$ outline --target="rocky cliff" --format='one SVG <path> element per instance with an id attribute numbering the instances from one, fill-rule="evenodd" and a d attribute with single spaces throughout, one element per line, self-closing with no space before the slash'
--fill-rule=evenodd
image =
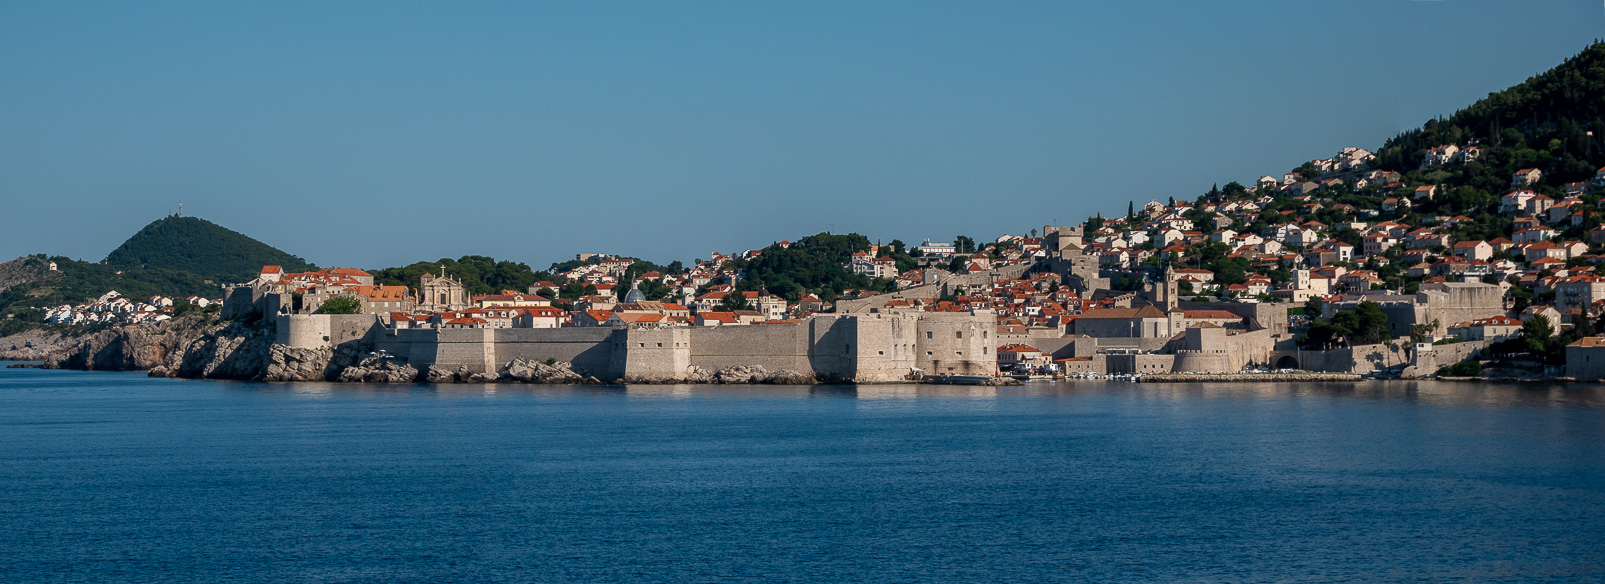
<path id="1" fill-rule="evenodd" d="M 0 337 L 0 361 L 41 361 L 50 353 L 65 345 L 75 341 L 56 332 L 43 330 L 30 330 L 10 336 Z"/>
<path id="2" fill-rule="evenodd" d="M 366 348 L 351 344 L 339 348 L 301 349 L 274 343 L 275 333 L 272 323 L 259 320 L 220 321 L 204 316 L 187 316 L 148 326 L 133 326 L 103 331 L 77 338 L 46 353 L 43 358 L 45 368 L 96 370 L 145 370 L 156 377 L 282 381 L 412 381 L 417 372 L 387 371 L 372 374 L 358 367 L 368 353 Z"/>
<path id="3" fill-rule="evenodd" d="M 58 345 L 43 356 L 44 368 L 96 370 L 148 370 L 154 376 L 225 379 L 262 379 L 265 373 L 274 335 L 272 325 L 261 321 L 236 321 L 220 322 L 208 316 L 195 315 L 182 317 L 152 325 L 121 327 L 88 334 Z"/>

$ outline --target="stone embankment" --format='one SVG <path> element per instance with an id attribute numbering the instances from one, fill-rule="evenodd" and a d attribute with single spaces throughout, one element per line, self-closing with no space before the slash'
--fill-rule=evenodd
<path id="1" fill-rule="evenodd" d="M 1144 375 L 1139 378 L 1139 382 L 1152 383 L 1181 382 L 1231 382 L 1235 383 L 1256 382 L 1346 382 L 1359 381 L 1363 379 L 1362 375 L 1350 373 L 1266 373 L 1264 374 L 1166 374 Z"/>

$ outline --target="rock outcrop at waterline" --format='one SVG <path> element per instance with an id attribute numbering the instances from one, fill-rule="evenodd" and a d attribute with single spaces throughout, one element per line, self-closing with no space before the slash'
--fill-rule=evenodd
<path id="1" fill-rule="evenodd" d="M 764 384 L 797 385 L 813 384 L 818 382 L 811 373 L 783 369 L 771 372 L 761 366 L 737 366 L 727 367 L 711 373 L 698 367 L 693 366 L 683 382 L 690 383 L 735 384 Z"/>
<path id="2" fill-rule="evenodd" d="M 541 362 L 522 359 L 515 359 L 494 372 L 475 373 L 466 367 L 451 368 L 432 364 L 422 372 L 421 381 L 432 383 L 493 383 L 566 384 L 603 384 L 602 380 L 573 371 L 571 363 L 554 361 L 550 362 Z"/>
<path id="3" fill-rule="evenodd" d="M 62 345 L 74 341 L 56 332 L 39 330 L 32 330 L 0 338 L 0 361 L 42 361 L 48 355 Z"/>
<path id="4" fill-rule="evenodd" d="M 206 367 L 199 362 L 200 354 L 190 355 L 192 344 L 208 334 L 208 323 L 201 317 L 183 317 L 154 325 L 121 327 L 94 332 L 58 346 L 43 356 L 44 368 L 92 370 L 150 370 L 160 368 L 177 371 L 188 361 L 190 370 L 208 370 L 217 371 L 219 367 Z M 215 348 L 207 354 L 216 357 Z M 242 334 L 238 337 L 243 341 L 248 335 Z"/>
<path id="5" fill-rule="evenodd" d="M 357 363 L 340 370 L 337 380 L 345 382 L 392 383 L 404 383 L 416 381 L 419 376 L 419 371 L 415 368 L 388 358 L 370 355 Z M 274 347 L 283 347 L 281 344 Z"/>

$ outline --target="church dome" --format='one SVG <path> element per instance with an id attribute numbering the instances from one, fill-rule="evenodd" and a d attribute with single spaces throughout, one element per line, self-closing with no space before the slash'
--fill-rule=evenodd
<path id="1" fill-rule="evenodd" d="M 637 287 L 633 286 L 625 295 L 623 301 L 627 303 L 636 303 L 645 301 L 644 295 Z"/>

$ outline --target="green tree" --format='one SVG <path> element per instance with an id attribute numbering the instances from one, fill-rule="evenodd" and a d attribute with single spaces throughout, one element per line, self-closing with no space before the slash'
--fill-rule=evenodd
<path id="1" fill-rule="evenodd" d="M 1412 326 L 1410 335 L 1413 342 L 1418 343 L 1424 342 L 1432 332 L 1436 330 L 1441 322 L 1435 319 L 1431 322 Z"/>
<path id="2" fill-rule="evenodd" d="M 720 311 L 731 312 L 745 310 L 751 310 L 752 308 L 742 292 L 736 291 L 731 291 L 720 301 Z"/>
<path id="3" fill-rule="evenodd" d="M 1452 365 L 1440 367 L 1436 373 L 1441 377 L 1474 377 L 1480 375 L 1482 370 L 1482 364 L 1475 360 L 1466 360 Z"/>
<path id="4" fill-rule="evenodd" d="M 1554 334 L 1554 328 L 1546 317 L 1542 315 L 1534 315 L 1521 326 L 1521 337 L 1529 353 L 1542 356 L 1548 353 Z"/>
<path id="5" fill-rule="evenodd" d="M 975 240 L 966 236 L 960 235 L 955 238 L 954 243 L 957 253 L 966 254 L 975 253 L 977 249 Z"/>
<path id="6" fill-rule="evenodd" d="M 1317 295 L 1312 295 L 1304 302 L 1304 314 L 1311 319 L 1317 319 L 1322 316 L 1324 301 L 1324 297 Z"/>
<path id="7" fill-rule="evenodd" d="M 1356 309 L 1339 311 L 1333 317 L 1330 322 L 1314 321 L 1311 325 L 1309 331 L 1298 340 L 1299 345 L 1310 348 L 1330 348 L 1337 345 L 1341 340 L 1352 346 L 1356 345 L 1380 343 L 1388 338 L 1387 324 L 1388 320 L 1380 305 L 1371 301 L 1363 301 Z"/>
<path id="8" fill-rule="evenodd" d="M 1577 338 L 1591 337 L 1597 335 L 1594 323 L 1585 316 L 1579 318 L 1571 332 Z"/>
<path id="9" fill-rule="evenodd" d="M 361 300 L 354 296 L 343 295 L 339 295 L 330 298 L 322 303 L 315 313 L 322 314 L 340 315 L 357 314 L 361 312 Z"/>

